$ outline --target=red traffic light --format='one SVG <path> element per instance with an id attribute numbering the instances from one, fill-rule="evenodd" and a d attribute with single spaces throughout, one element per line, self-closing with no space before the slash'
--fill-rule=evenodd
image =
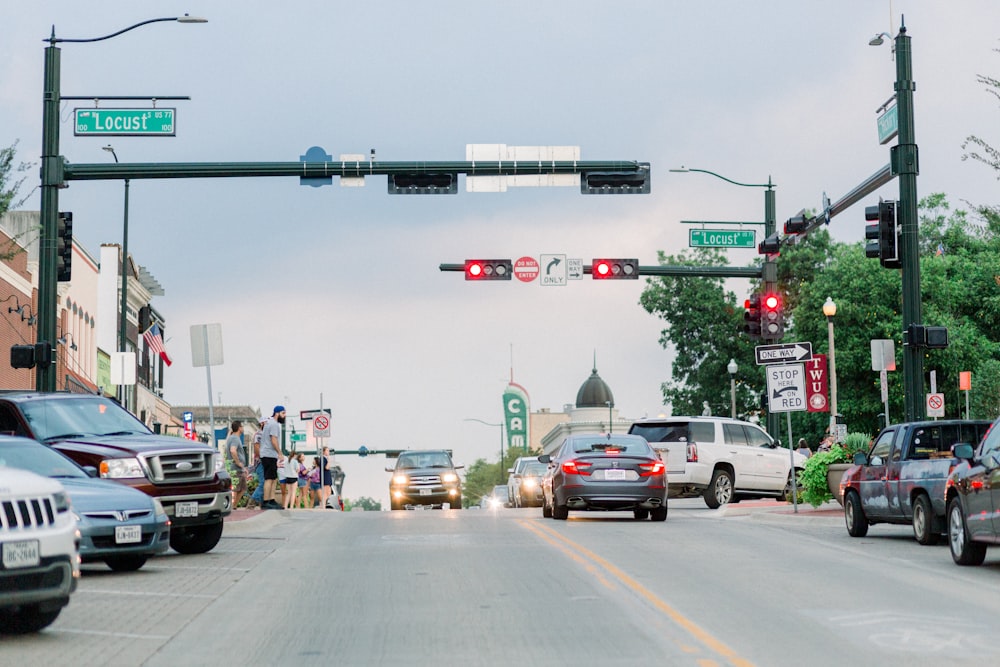
<path id="1" fill-rule="evenodd" d="M 638 279 L 639 271 L 638 260 L 633 258 L 631 259 L 622 259 L 596 259 L 592 260 L 592 268 L 591 273 L 593 279 Z"/>
<path id="2" fill-rule="evenodd" d="M 471 260 L 466 260 L 464 266 L 465 280 L 510 280 L 512 275 L 512 262 L 508 259 L 494 259 L 486 260 L 475 259 Z"/>
<path id="3" fill-rule="evenodd" d="M 767 309 L 774 310 L 780 307 L 780 299 L 778 295 L 774 294 L 767 294 L 764 299 L 764 305 Z"/>

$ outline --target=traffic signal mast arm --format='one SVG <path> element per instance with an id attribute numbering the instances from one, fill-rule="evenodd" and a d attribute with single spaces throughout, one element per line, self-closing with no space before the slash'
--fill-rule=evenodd
<path id="1" fill-rule="evenodd" d="M 761 267 L 741 267 L 709 266 L 705 267 L 681 265 L 661 266 L 643 266 L 639 265 L 638 275 L 680 277 L 684 276 L 713 277 L 761 278 Z M 440 272 L 465 272 L 466 268 L 465 263 L 457 264 L 443 263 L 439 265 Z M 583 267 L 584 274 L 591 274 L 593 266 L 585 263 Z"/>

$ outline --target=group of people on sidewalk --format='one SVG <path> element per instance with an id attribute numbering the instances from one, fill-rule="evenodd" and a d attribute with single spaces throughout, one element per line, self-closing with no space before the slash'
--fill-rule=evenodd
<path id="1" fill-rule="evenodd" d="M 226 444 L 227 462 L 233 482 L 234 501 L 233 507 L 237 509 L 247 490 L 250 477 L 256 477 L 257 485 L 247 504 L 248 508 L 256 505 L 263 509 L 283 510 L 298 507 L 326 507 L 327 499 L 331 496 L 332 478 L 332 463 L 329 456 L 329 448 L 324 447 L 321 456 L 313 456 L 312 467 L 307 469 L 304 454 L 293 451 L 283 455 L 280 444 L 281 430 L 286 418 L 286 408 L 281 405 L 276 405 L 270 418 L 260 422 L 259 429 L 252 438 L 255 466 L 253 472 L 243 438 L 244 429 L 241 421 L 232 421 Z M 279 493 L 283 501 L 279 503 L 276 497 Z"/>

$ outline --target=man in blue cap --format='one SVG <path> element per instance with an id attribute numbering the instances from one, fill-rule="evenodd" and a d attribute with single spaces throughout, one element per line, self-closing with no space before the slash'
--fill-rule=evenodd
<path id="1" fill-rule="evenodd" d="M 277 502 L 275 498 L 275 490 L 278 483 L 278 472 L 277 463 L 281 453 L 280 439 L 282 426 L 285 422 L 286 416 L 285 406 L 276 405 L 270 418 L 265 423 L 262 433 L 260 451 L 260 458 L 264 474 L 263 500 L 262 509 L 284 509 L 282 504 Z"/>

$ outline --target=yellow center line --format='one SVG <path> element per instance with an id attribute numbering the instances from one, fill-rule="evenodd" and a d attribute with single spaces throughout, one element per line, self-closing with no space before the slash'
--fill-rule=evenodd
<path id="1" fill-rule="evenodd" d="M 733 650 L 658 597 L 654 593 L 609 561 L 548 527 L 540 525 L 536 522 L 519 519 L 520 524 L 551 544 L 563 542 L 572 551 L 567 551 L 560 546 L 560 550 L 570 554 L 578 563 L 581 555 L 598 565 L 620 582 L 650 603 L 707 648 L 726 659 L 734 667 L 753 667 L 753 663 L 743 658 Z"/>

